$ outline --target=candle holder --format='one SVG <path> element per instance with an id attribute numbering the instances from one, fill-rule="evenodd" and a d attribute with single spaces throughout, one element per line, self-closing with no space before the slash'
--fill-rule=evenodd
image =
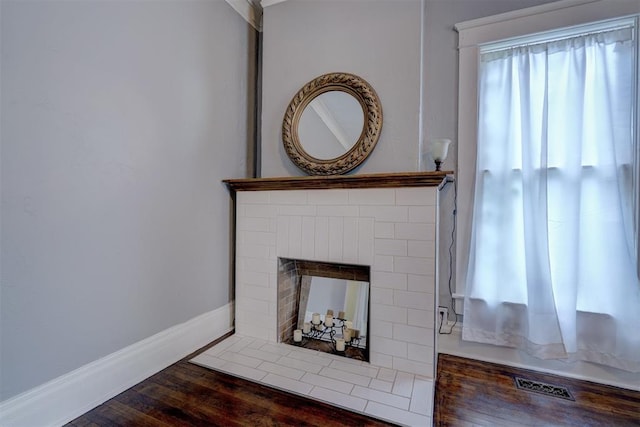
<path id="1" fill-rule="evenodd" d="M 347 329 L 347 319 L 338 317 L 334 317 L 331 326 L 327 326 L 326 323 L 318 319 L 314 322 L 312 318 L 310 331 L 308 332 L 301 331 L 303 339 L 313 339 L 327 342 L 331 342 L 334 353 L 343 354 L 345 353 L 348 347 L 360 347 L 360 340 L 365 338 L 360 336 L 358 330 L 351 329 L 352 334 L 348 342 L 345 338 L 345 329 Z M 339 330 L 340 332 L 340 338 L 335 339 Z M 339 346 L 337 343 L 337 339 L 343 341 Z M 296 345 L 301 345 L 303 342 L 297 342 Z M 337 348 L 342 348 L 344 344 L 344 350 L 340 350 Z M 350 321 L 348 325 L 352 325 Z M 353 333 L 355 330 L 357 333 Z"/>

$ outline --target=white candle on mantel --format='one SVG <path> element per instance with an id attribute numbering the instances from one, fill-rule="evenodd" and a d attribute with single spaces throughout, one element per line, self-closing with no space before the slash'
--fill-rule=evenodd
<path id="1" fill-rule="evenodd" d="M 345 351 L 345 340 L 343 339 L 338 338 L 337 340 L 336 338 L 336 350 L 341 352 Z"/>
<path id="2" fill-rule="evenodd" d="M 304 322 L 303 327 L 303 332 L 306 334 L 310 333 L 311 329 L 311 324 L 308 322 Z"/>
<path id="3" fill-rule="evenodd" d="M 343 337 L 345 342 L 350 342 L 352 337 L 352 330 L 349 328 L 344 328 L 343 333 Z"/>
<path id="4" fill-rule="evenodd" d="M 332 327 L 333 325 L 333 315 L 329 314 L 328 314 L 326 315 L 325 316 L 325 320 L 324 322 L 326 327 Z"/>
<path id="5" fill-rule="evenodd" d="M 318 313 L 313 313 L 312 316 L 312 323 L 316 325 L 320 323 L 321 323 L 320 316 L 320 314 Z"/>
<path id="6" fill-rule="evenodd" d="M 295 330 L 294 331 L 294 342 L 301 342 L 302 340 L 302 330 L 298 329 L 297 329 Z"/>

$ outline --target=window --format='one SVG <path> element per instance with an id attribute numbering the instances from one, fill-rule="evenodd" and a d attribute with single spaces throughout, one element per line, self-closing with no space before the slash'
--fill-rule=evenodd
<path id="1" fill-rule="evenodd" d="M 475 43 L 469 51 L 477 57 L 478 120 L 472 127 L 461 109 L 460 148 L 468 134 L 477 134 L 477 144 L 473 144 L 474 161 L 460 157 L 458 186 L 464 195 L 459 204 L 464 216 L 460 229 L 469 233 L 469 240 L 460 244 L 458 261 L 465 292 L 463 339 L 524 348 L 543 358 L 574 358 L 602 363 L 633 371 L 640 371 L 640 338 L 635 332 L 640 326 L 640 315 L 636 314 L 640 301 L 638 270 L 638 149 L 635 142 L 637 125 L 637 16 L 491 43 Z M 472 166 L 473 177 L 465 176 L 464 166 Z M 461 70 L 461 94 L 466 90 Z M 461 48 L 461 68 L 466 60 Z M 466 42 L 461 32 L 461 45 Z"/>

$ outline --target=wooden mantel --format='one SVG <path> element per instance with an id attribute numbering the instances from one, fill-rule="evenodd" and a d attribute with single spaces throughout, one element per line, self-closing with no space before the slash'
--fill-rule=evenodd
<path id="1" fill-rule="evenodd" d="M 261 178 L 229 179 L 222 180 L 229 188 L 235 191 L 258 191 L 281 190 L 320 189 L 353 188 L 425 187 L 439 186 L 448 175 L 453 175 L 452 171 L 410 172 L 349 175 L 326 176 L 283 177 Z"/>

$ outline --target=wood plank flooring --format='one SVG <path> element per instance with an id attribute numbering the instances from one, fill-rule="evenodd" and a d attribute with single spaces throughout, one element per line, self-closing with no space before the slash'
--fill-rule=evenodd
<path id="1" fill-rule="evenodd" d="M 100 426 L 355 426 L 387 426 L 391 424 L 310 400 L 191 364 L 188 360 L 215 343 L 204 348 L 124 392 L 68 424 L 73 427 Z M 640 393 L 513 368 L 440 354 L 434 417 L 434 424 L 440 426 L 548 426 L 552 425 L 577 426 L 640 426 Z M 575 398 L 576 402 L 515 389 L 514 375 L 525 378 L 568 387 Z"/>
<path id="2" fill-rule="evenodd" d="M 440 426 L 615 426 L 640 426 L 640 393 L 613 387 L 489 363 L 440 354 L 439 358 L 436 391 L 434 406 L 434 424 Z M 514 380 L 514 376 L 565 387 L 569 390 L 575 401 L 554 397 L 517 389 Z"/>

